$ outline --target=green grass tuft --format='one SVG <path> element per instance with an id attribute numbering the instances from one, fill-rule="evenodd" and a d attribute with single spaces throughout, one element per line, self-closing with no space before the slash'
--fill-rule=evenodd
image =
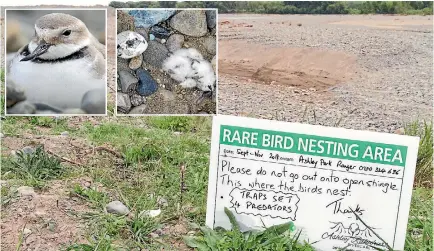
<path id="1" fill-rule="evenodd" d="M 293 223 L 291 222 L 273 226 L 262 231 L 253 231 L 241 232 L 233 214 L 229 209 L 225 208 L 225 212 L 232 225 L 232 229 L 230 230 L 219 229 L 213 230 L 207 227 L 200 227 L 201 232 L 199 236 L 185 236 L 184 239 L 185 243 L 190 247 L 200 251 L 225 251 L 229 250 L 234 251 L 314 251 L 313 247 L 307 243 L 299 243 L 299 239 L 301 232 L 295 233 L 293 231 Z"/>
<path id="2" fill-rule="evenodd" d="M 409 219 L 407 227 L 407 232 L 405 249 L 407 251 L 433 250 L 433 219 L 432 215 L 433 209 L 433 193 L 432 189 L 420 188 L 416 188 L 413 192 L 412 201 Z"/>
<path id="3" fill-rule="evenodd" d="M 177 116 L 171 117 L 161 117 L 157 116 L 159 117 L 150 117 L 148 120 L 148 124 L 153 127 L 165 130 L 168 130 L 180 132 L 187 132 L 192 129 L 192 118 L 188 117 Z"/>
<path id="4" fill-rule="evenodd" d="M 77 184 L 76 184 L 71 192 L 72 197 L 73 196 L 77 196 L 86 200 L 91 203 L 94 208 L 103 209 L 109 201 L 109 197 L 104 193 L 96 190 L 92 188 L 86 189 L 81 186 Z"/>
<path id="5" fill-rule="evenodd" d="M 141 217 L 136 214 L 133 219 L 128 221 L 127 223 L 129 231 L 133 234 L 134 238 L 134 240 L 140 243 L 144 243 L 149 242 L 149 238 L 148 236 L 149 234 L 157 229 L 157 225 L 153 219 L 148 217 Z"/>
<path id="6" fill-rule="evenodd" d="M 418 156 L 416 164 L 416 169 L 414 185 L 418 187 L 432 187 L 433 177 L 433 126 L 432 122 L 428 122 L 424 121 L 423 123 L 417 122 L 410 123 L 406 125 L 404 130 L 406 135 L 415 136 L 420 137 Z"/>
<path id="7" fill-rule="evenodd" d="M 43 150 L 43 147 L 38 146 L 33 153 L 26 154 L 19 150 L 16 157 L 9 158 L 5 161 L 2 161 L 2 173 L 9 172 L 17 178 L 29 181 L 29 184 L 33 185 L 37 187 L 42 187 L 45 183 L 45 181 L 59 178 L 64 174 L 66 169 L 62 166 L 60 161 L 58 158 L 51 156 Z"/>
<path id="8" fill-rule="evenodd" d="M 147 120 L 148 125 L 152 127 L 164 130 L 176 131 L 177 132 L 188 132 L 205 131 L 209 131 L 211 127 L 211 119 L 207 117 L 201 117 L 173 116 L 157 116 L 153 117 L 149 117 Z"/>

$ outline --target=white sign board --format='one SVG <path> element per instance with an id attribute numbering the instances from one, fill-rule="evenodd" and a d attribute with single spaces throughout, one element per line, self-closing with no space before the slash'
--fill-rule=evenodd
<path id="1" fill-rule="evenodd" d="M 313 246 L 318 250 L 330 251 L 346 247 L 350 250 L 374 250 L 370 245 L 385 249 L 381 240 L 377 237 L 357 219 L 351 209 L 392 247 L 397 250 L 403 250 L 404 246 L 419 141 L 417 137 L 298 124 L 229 116 L 216 116 L 213 121 L 213 125 L 206 225 L 212 228 L 219 227 L 230 229 L 231 225 L 224 211 L 225 206 L 231 210 L 243 229 L 261 229 L 264 223 L 266 227 L 292 221 L 298 230 L 302 230 L 302 238 L 311 242 L 317 242 Z"/>

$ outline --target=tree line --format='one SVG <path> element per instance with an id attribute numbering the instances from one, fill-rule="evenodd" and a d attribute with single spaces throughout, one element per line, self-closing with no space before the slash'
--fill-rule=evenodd
<path id="1" fill-rule="evenodd" d="M 217 8 L 220 13 L 247 13 L 270 14 L 392 14 L 415 15 L 433 15 L 433 1 L 367 1 L 351 2 L 329 1 L 269 1 L 265 2 L 233 1 L 226 1 L 222 2 L 214 1 L 185 1 L 181 2 L 173 1 L 142 1 L 134 2 L 130 1 L 126 2 L 116 1 L 112 1 L 109 5 L 115 8 Z"/>

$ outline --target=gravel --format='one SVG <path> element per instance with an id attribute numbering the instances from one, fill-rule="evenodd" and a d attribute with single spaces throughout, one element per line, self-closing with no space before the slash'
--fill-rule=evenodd
<path id="1" fill-rule="evenodd" d="M 130 211 L 129 210 L 122 202 L 118 201 L 112 201 L 106 205 L 106 209 L 108 213 L 114 214 L 123 215 L 129 214 Z"/>
<path id="2" fill-rule="evenodd" d="M 230 28 L 222 25 L 219 32 L 221 40 L 243 40 L 273 47 L 279 46 L 312 48 L 324 50 L 342 51 L 357 57 L 357 70 L 351 80 L 330 88 L 324 92 L 300 91 L 298 87 L 272 85 L 265 85 L 241 77 L 219 74 L 219 114 L 239 115 L 331 126 L 339 126 L 355 129 L 363 129 L 386 132 L 393 132 L 407 122 L 417 119 L 431 119 L 432 114 L 433 44 L 432 25 L 420 25 L 383 27 L 363 26 L 361 21 L 369 23 L 371 18 L 380 23 L 385 21 L 417 19 L 422 20 L 430 17 L 394 16 L 302 16 L 295 15 L 278 16 L 240 15 L 221 15 L 219 21 L 253 24 L 252 28 Z M 346 24 L 331 24 L 331 22 L 353 21 L 352 25 Z M 301 22 L 301 28 L 294 25 Z"/>

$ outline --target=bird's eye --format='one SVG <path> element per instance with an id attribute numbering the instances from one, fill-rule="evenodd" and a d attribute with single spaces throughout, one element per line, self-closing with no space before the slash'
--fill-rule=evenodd
<path id="1" fill-rule="evenodd" d="M 71 30 L 66 30 L 61 34 L 65 36 L 69 36 L 71 34 Z"/>

